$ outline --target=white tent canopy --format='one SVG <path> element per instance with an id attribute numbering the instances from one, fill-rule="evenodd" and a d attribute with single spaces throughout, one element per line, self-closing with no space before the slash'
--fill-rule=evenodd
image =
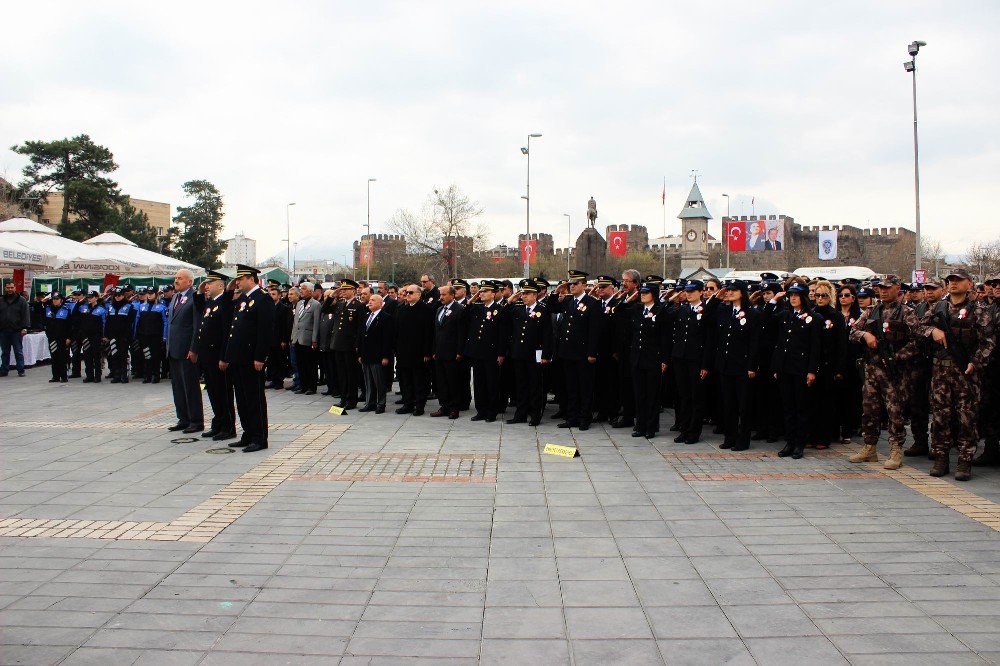
<path id="1" fill-rule="evenodd" d="M 30 249 L 17 243 L 0 238 L 0 268 L 5 269 L 46 270 L 53 268 L 57 258 L 50 254 Z"/>
<path id="2" fill-rule="evenodd" d="M 116 233 L 103 233 L 82 243 L 90 248 L 99 248 L 100 252 L 120 260 L 137 264 L 142 275 L 155 276 L 169 276 L 175 274 L 177 270 L 186 268 L 192 271 L 196 277 L 204 275 L 204 270 L 197 266 L 177 259 L 141 248 L 134 243 Z"/>

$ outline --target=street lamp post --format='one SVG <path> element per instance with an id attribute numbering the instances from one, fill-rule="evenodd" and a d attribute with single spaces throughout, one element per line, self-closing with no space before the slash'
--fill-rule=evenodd
<path id="1" fill-rule="evenodd" d="M 566 254 L 567 256 L 567 273 L 570 269 L 570 253 L 569 251 L 571 243 L 571 219 L 570 214 L 563 214 L 567 219 L 567 238 L 568 238 Z"/>
<path id="2" fill-rule="evenodd" d="M 912 59 L 904 64 L 904 70 L 912 75 L 913 132 L 914 158 L 915 209 L 915 269 L 920 271 L 922 262 L 921 251 L 920 204 L 919 178 L 918 137 L 916 82 L 916 69 L 915 60 L 921 46 L 926 46 L 926 42 L 920 41 L 914 41 L 908 45 L 908 52 Z"/>
<path id="3" fill-rule="evenodd" d="M 726 248 L 726 267 L 730 268 L 729 232 L 727 228 L 722 229 L 724 238 L 725 236 Z M 730 210 L 730 196 L 725 193 L 721 195 L 727 199 L 727 224 L 731 225 Z"/>
<path id="4" fill-rule="evenodd" d="M 526 244 L 531 241 L 530 232 L 530 138 L 539 138 L 543 135 L 539 133 L 533 133 L 528 135 L 526 147 L 522 147 L 521 151 L 527 158 L 526 196 L 524 197 L 526 201 Z M 530 271 L 530 255 L 525 251 L 525 257 L 523 269 L 523 277 L 528 279 Z"/>
<path id="5" fill-rule="evenodd" d="M 366 225 L 369 246 L 369 250 L 366 263 L 367 267 L 367 276 L 366 280 L 370 282 L 371 276 L 371 264 L 373 260 L 374 252 L 370 229 L 370 187 L 372 182 L 376 182 L 376 178 L 369 178 L 367 184 L 367 218 Z"/>
<path id="6" fill-rule="evenodd" d="M 286 266 L 288 267 L 290 274 L 294 273 L 294 269 L 291 265 L 291 251 L 290 218 L 290 207 L 296 205 L 293 201 L 292 203 L 286 204 Z"/>

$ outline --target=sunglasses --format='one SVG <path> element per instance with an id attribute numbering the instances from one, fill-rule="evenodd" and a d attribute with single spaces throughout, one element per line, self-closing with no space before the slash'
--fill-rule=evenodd
<path id="1" fill-rule="evenodd" d="M 853 297 L 853 294 L 849 292 L 846 292 L 839 295 L 840 298 L 849 298 Z"/>
<path id="2" fill-rule="evenodd" d="M 824 293 L 817 293 L 816 295 L 815 293 L 815 298 L 819 299 L 820 298 L 828 299 L 832 298 L 830 294 Z"/>

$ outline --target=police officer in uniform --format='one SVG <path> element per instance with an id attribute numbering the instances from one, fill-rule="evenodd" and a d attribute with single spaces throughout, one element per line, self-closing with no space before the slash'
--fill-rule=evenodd
<path id="1" fill-rule="evenodd" d="M 254 452 L 268 448 L 268 430 L 267 407 L 264 386 L 264 368 L 272 340 L 274 305 L 269 295 L 262 291 L 257 283 L 259 269 L 238 264 L 234 284 L 242 293 L 233 302 L 232 327 L 218 368 L 229 374 L 234 388 L 236 405 L 243 431 L 241 439 L 229 446 L 244 447 L 244 452 Z"/>
<path id="2" fill-rule="evenodd" d="M 62 295 L 57 292 L 52 292 L 49 304 L 45 307 L 43 321 L 51 356 L 52 376 L 49 383 L 67 383 L 67 370 L 71 332 L 70 327 L 70 310 L 65 306 Z"/>
<path id="3" fill-rule="evenodd" d="M 933 342 L 921 335 L 917 340 L 918 350 L 910 364 L 910 375 L 908 380 L 910 387 L 909 406 L 910 428 L 914 443 L 904 451 L 904 456 L 930 456 L 929 438 L 928 433 L 930 418 L 930 387 L 933 364 Z M 918 320 L 923 318 L 945 294 L 944 283 L 940 278 L 930 278 L 922 285 L 923 298 L 912 307 Z"/>
<path id="4" fill-rule="evenodd" d="M 166 336 L 167 318 L 167 310 L 165 305 L 157 301 L 157 292 L 151 287 L 145 290 L 145 302 L 140 303 L 137 307 L 137 316 L 135 322 L 136 336 L 139 342 L 144 360 L 144 376 L 143 383 L 159 383 L 162 358 L 163 342 Z"/>
<path id="5" fill-rule="evenodd" d="M 472 392 L 471 388 L 473 360 L 462 354 L 457 363 L 457 369 L 459 373 L 458 383 L 459 397 L 459 411 L 469 410 L 472 403 Z M 450 284 L 455 290 L 455 304 L 462 308 L 463 317 L 467 318 L 469 314 L 468 310 L 470 285 L 466 280 L 459 278 L 450 280 Z M 468 328 L 467 319 L 464 325 Z"/>
<path id="6" fill-rule="evenodd" d="M 984 440 L 984 451 L 972 461 L 974 466 L 1000 466 L 1000 352 L 995 345 L 993 351 L 983 371 L 982 402 L 980 409 L 980 433 Z M 985 282 L 987 289 L 992 292 L 985 300 L 989 303 L 990 315 L 993 323 L 995 340 L 997 332 L 997 322 L 1000 317 L 1000 275 L 992 275 Z"/>
<path id="7" fill-rule="evenodd" d="M 470 302 L 466 307 L 467 327 L 467 337 L 462 356 L 472 361 L 476 412 L 471 420 L 478 421 L 494 422 L 501 409 L 500 369 L 507 353 L 506 342 L 509 338 L 509 330 L 505 310 L 495 298 L 498 284 L 491 280 L 482 280 L 476 302 Z"/>
<path id="8" fill-rule="evenodd" d="M 117 287 L 113 292 L 112 300 L 107 307 L 107 315 L 105 336 L 109 339 L 109 351 L 108 362 L 111 375 L 111 383 L 129 383 L 128 356 L 134 333 L 136 313 L 133 304 L 127 301 L 124 287 Z"/>
<path id="9" fill-rule="evenodd" d="M 759 343 L 762 326 L 760 312 L 750 307 L 748 285 L 744 280 L 726 280 L 719 296 L 722 300 L 717 311 L 716 324 L 712 332 L 714 337 L 713 346 L 716 351 L 714 368 L 719 376 L 722 400 L 724 440 L 720 448 L 740 451 L 750 449 L 752 403 L 751 395 L 760 367 Z"/>
<path id="10" fill-rule="evenodd" d="M 76 337 L 82 354 L 85 373 L 84 383 L 101 383 L 102 369 L 101 347 L 104 337 L 105 323 L 107 312 L 104 306 L 99 303 L 97 292 L 92 291 L 87 296 L 87 301 L 77 306 L 75 310 Z"/>
<path id="11" fill-rule="evenodd" d="M 630 320 L 628 361 L 631 366 L 630 373 L 634 398 L 635 420 L 632 437 L 654 438 L 659 429 L 660 405 L 659 395 L 663 375 L 667 369 L 670 352 L 670 322 L 663 306 L 659 301 L 659 284 L 647 281 L 639 288 L 637 305 L 626 309 Z"/>
<path id="12" fill-rule="evenodd" d="M 350 279 L 343 279 L 339 290 L 341 297 L 334 312 L 334 320 L 332 348 L 336 356 L 337 377 L 340 384 L 341 398 L 337 406 L 353 410 L 357 407 L 358 385 L 360 377 L 360 366 L 358 362 L 357 343 L 360 328 L 368 317 L 368 308 L 356 298 L 358 283 Z"/>
<path id="13" fill-rule="evenodd" d="M 694 444 L 700 440 L 706 404 L 706 379 L 713 364 L 713 356 L 709 341 L 709 331 L 714 320 L 714 312 L 719 300 L 713 298 L 706 302 L 701 299 L 705 284 L 700 280 L 694 279 L 685 283 L 684 290 L 687 301 L 679 306 L 675 316 L 674 335 L 671 355 L 678 397 L 676 409 L 679 431 L 674 441 L 678 443 Z"/>
<path id="14" fill-rule="evenodd" d="M 529 422 L 532 427 L 539 425 L 546 400 L 543 370 L 552 358 L 551 331 L 551 319 L 545 306 L 538 301 L 538 285 L 530 278 L 519 281 L 520 301 L 513 303 L 509 308 L 510 336 L 509 358 L 514 371 L 516 409 L 513 418 L 505 421 L 510 424 Z"/>
<path id="15" fill-rule="evenodd" d="M 223 357 L 233 322 L 233 293 L 226 290 L 227 276 L 217 271 L 208 271 L 205 279 L 194 297 L 195 307 L 202 312 L 192 347 L 195 359 L 202 371 L 206 390 L 213 412 L 210 428 L 202 433 L 201 437 L 212 438 L 215 442 L 236 438 L 234 392 L 230 374 L 220 369 L 219 362 Z"/>
<path id="16" fill-rule="evenodd" d="M 597 412 L 594 418 L 595 422 L 613 421 L 617 417 L 620 407 L 622 389 L 628 390 L 628 386 L 619 386 L 619 365 L 621 356 L 616 349 L 616 328 L 615 312 L 622 299 L 617 295 L 618 283 L 612 276 L 599 275 L 596 280 L 596 287 L 593 294 L 600 302 L 601 328 L 598 357 L 595 369 L 595 401 Z"/>
<path id="17" fill-rule="evenodd" d="M 565 388 L 567 397 L 565 419 L 558 427 L 588 430 L 592 419 L 595 381 L 595 369 L 599 350 L 601 327 L 600 301 L 586 293 L 587 272 L 572 269 L 568 274 L 569 295 L 558 304 L 563 315 L 559 337 L 558 354 L 563 363 L 566 384 Z"/>
<path id="18" fill-rule="evenodd" d="M 86 302 L 85 294 L 82 290 L 77 289 L 72 292 L 72 298 L 66 305 L 70 312 L 70 327 L 72 340 L 70 344 L 71 370 L 68 378 L 80 378 L 81 376 L 83 354 L 80 346 L 80 342 L 76 335 L 77 323 L 77 308 Z"/>
<path id="19" fill-rule="evenodd" d="M 808 286 L 799 282 L 794 282 L 787 288 L 788 302 L 783 301 L 784 292 L 779 292 L 765 307 L 765 315 L 778 320 L 778 335 L 771 363 L 771 370 L 779 386 L 785 419 L 786 446 L 777 454 L 782 457 L 790 456 L 794 459 L 802 459 L 809 430 L 809 410 L 812 388 L 816 381 L 820 363 L 820 322 L 810 307 Z"/>

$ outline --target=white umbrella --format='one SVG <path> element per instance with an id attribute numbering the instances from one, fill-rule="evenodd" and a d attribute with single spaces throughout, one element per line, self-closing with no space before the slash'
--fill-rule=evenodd
<path id="1" fill-rule="evenodd" d="M 171 276 L 181 269 L 188 269 L 196 276 L 202 276 L 206 273 L 201 267 L 164 255 L 138 247 L 135 243 L 117 234 L 108 232 L 99 235 L 83 242 L 86 246 L 99 249 L 102 253 L 120 260 L 136 264 L 143 271 L 142 275 L 159 276 Z"/>
<path id="2" fill-rule="evenodd" d="M 37 253 L 48 254 L 56 258 L 53 270 L 60 273 L 81 273 L 99 275 L 110 273 L 121 275 L 140 275 L 134 262 L 125 261 L 115 257 L 97 247 L 85 245 L 62 236 L 50 228 L 26 218 L 15 218 L 0 223 L 0 242 L 7 244 L 13 243 L 26 249 Z"/>
<path id="3" fill-rule="evenodd" d="M 52 269 L 56 265 L 57 259 L 53 255 L 28 248 L 17 243 L 0 238 L 0 268 L 11 269 L 42 270 Z"/>

